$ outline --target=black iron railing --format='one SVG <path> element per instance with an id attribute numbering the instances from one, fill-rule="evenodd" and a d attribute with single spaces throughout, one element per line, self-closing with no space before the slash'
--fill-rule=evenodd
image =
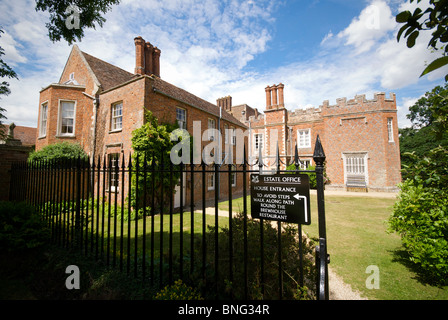
<path id="1" fill-rule="evenodd" d="M 143 283 L 160 289 L 178 279 L 182 279 L 201 289 L 205 297 L 247 299 L 262 298 L 289 299 L 297 297 L 284 287 L 309 288 L 307 295 L 318 299 L 328 299 L 328 260 L 325 220 L 323 166 L 325 156 L 318 136 L 313 157 L 317 168 L 313 171 L 294 170 L 295 173 L 316 173 L 319 241 L 315 254 L 315 261 L 309 258 L 308 241 L 302 234 L 302 226 L 251 219 L 247 201 L 250 173 L 262 173 L 264 165 L 261 159 L 254 164 L 249 164 L 245 153 L 243 164 L 192 164 L 166 165 L 149 155 L 143 160 L 122 157 L 113 163 L 109 158 L 30 162 L 15 164 L 12 169 L 10 201 L 26 201 L 37 207 L 51 230 L 51 239 L 55 244 L 80 251 L 97 259 L 103 259 L 107 265 L 141 278 Z M 243 198 L 238 215 L 234 213 L 237 201 L 234 197 L 236 193 Z M 291 238 L 283 238 L 294 229 L 296 240 L 292 247 L 287 247 Z M 219 204 L 223 197 L 227 200 L 228 210 L 219 210 Z M 296 168 L 301 167 L 296 147 L 294 162 Z M 277 152 L 277 173 L 292 171 L 280 170 L 281 162 Z M 213 190 L 208 190 L 213 183 Z"/>

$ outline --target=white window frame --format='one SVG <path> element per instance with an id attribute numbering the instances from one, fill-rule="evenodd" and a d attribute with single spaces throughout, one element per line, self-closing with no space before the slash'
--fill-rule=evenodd
<path id="1" fill-rule="evenodd" d="M 61 137 L 73 137 L 75 136 L 76 124 L 76 117 L 77 101 L 75 100 L 61 99 L 59 100 L 58 115 L 58 133 L 57 135 Z M 73 103 L 74 106 L 73 111 L 73 125 L 72 123 L 73 128 L 73 132 L 71 133 L 62 133 L 62 124 L 63 120 L 62 113 L 62 104 L 65 102 Z"/>
<path id="2" fill-rule="evenodd" d="M 178 124 L 180 129 L 182 129 L 186 130 L 187 122 L 187 110 L 183 108 L 177 107 L 176 108 L 176 120 Z M 183 119 L 181 119 L 182 117 L 183 115 Z"/>
<path id="3" fill-rule="evenodd" d="M 209 191 L 215 189 L 215 174 L 213 173 L 209 173 L 207 177 L 207 187 Z"/>
<path id="4" fill-rule="evenodd" d="M 47 137 L 46 136 L 48 120 L 48 101 L 45 101 L 45 102 L 41 104 L 41 111 L 39 125 L 39 138 Z M 44 109 L 45 107 L 45 111 L 44 113 Z"/>
<path id="5" fill-rule="evenodd" d="M 214 136 L 216 131 L 216 120 L 211 118 L 208 118 L 208 137 L 209 141 L 212 141 L 216 139 L 217 137 Z"/>
<path id="6" fill-rule="evenodd" d="M 298 148 L 311 148 L 311 129 L 298 129 L 297 132 L 297 142 Z M 304 140 L 301 139 L 302 134 L 306 135 L 305 136 Z"/>
<path id="7" fill-rule="evenodd" d="M 225 140 L 225 144 L 228 144 L 229 142 L 229 128 L 228 124 L 224 124 L 224 128 Z"/>
<path id="8" fill-rule="evenodd" d="M 263 133 L 254 133 L 254 152 L 259 152 L 260 147 L 260 145 L 262 150 L 263 148 L 263 140 L 264 136 Z"/>
<path id="9" fill-rule="evenodd" d="M 230 182 L 231 180 L 231 185 L 232 187 L 236 187 L 237 183 L 237 176 L 236 169 L 236 165 L 232 165 L 230 171 L 231 169 L 231 177 Z"/>
<path id="10" fill-rule="evenodd" d="M 109 156 L 108 163 L 110 164 L 109 173 L 108 183 L 110 193 L 111 192 L 118 192 L 119 190 L 120 176 L 120 153 L 112 153 L 108 154 L 108 158 Z M 118 166 L 118 171 L 117 169 L 115 166 Z M 111 157 L 114 156 L 114 158 Z M 113 181 L 114 183 L 111 182 Z"/>
<path id="11" fill-rule="evenodd" d="M 230 131 L 231 133 L 231 145 L 236 145 L 236 131 L 235 127 L 231 127 Z"/>
<path id="12" fill-rule="evenodd" d="M 393 118 L 387 118 L 387 124 L 388 140 L 390 142 L 394 142 L 393 131 Z"/>
<path id="13" fill-rule="evenodd" d="M 307 170 L 308 167 L 311 166 L 311 162 L 312 163 L 310 159 L 301 159 L 300 162 L 300 169 L 303 170 Z"/>
<path id="14" fill-rule="evenodd" d="M 347 175 L 364 175 L 367 186 L 369 182 L 368 167 L 368 152 L 343 152 L 342 154 L 344 173 L 344 184 L 348 183 L 347 182 Z M 347 159 L 348 159 L 351 158 L 363 159 L 363 173 L 360 172 L 360 170 L 353 170 L 348 166 Z M 359 163 L 354 163 L 354 165 L 359 167 Z"/>
<path id="15" fill-rule="evenodd" d="M 123 126 L 123 102 L 121 101 L 119 102 L 113 103 L 111 106 L 111 131 L 121 131 Z M 121 104 L 121 114 L 117 116 L 115 113 L 117 106 L 120 106 Z M 117 123 L 118 122 L 114 122 L 118 119 L 120 119 L 121 117 L 120 125 L 118 128 Z"/>

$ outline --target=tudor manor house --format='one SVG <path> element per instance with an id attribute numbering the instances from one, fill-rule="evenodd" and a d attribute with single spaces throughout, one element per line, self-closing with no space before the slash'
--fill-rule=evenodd
<path id="1" fill-rule="evenodd" d="M 92 160 L 103 156 L 113 163 L 132 152 L 131 141 L 132 131 L 142 126 L 145 120 L 144 109 L 150 110 L 160 123 L 178 123 L 180 128 L 188 130 L 192 135 L 193 121 L 201 121 L 201 130 L 212 128 L 223 133 L 222 143 L 223 149 L 236 147 L 236 132 L 245 131 L 248 145 L 248 156 L 250 163 L 255 163 L 261 151 L 265 163 L 270 167 L 274 164 L 277 145 L 283 168 L 292 161 L 296 144 L 303 168 L 313 164 L 312 156 L 317 134 L 320 138 L 326 155 L 326 189 L 358 189 L 364 191 L 395 191 L 397 184 L 401 182 L 396 98 L 394 93 L 388 97 L 383 93 L 376 93 L 371 100 L 362 95 L 357 95 L 352 99 L 340 98 L 334 106 L 325 101 L 320 107 L 303 110 L 288 111 L 284 103 L 285 84 L 269 85 L 259 94 L 266 95 L 266 107 L 263 113 L 245 104 L 233 106 L 231 96 L 219 98 L 215 105 L 161 79 L 160 67 L 161 50 L 137 36 L 134 40 L 135 48 L 135 72 L 129 72 L 82 51 L 74 44 L 58 82 L 44 87 L 40 92 L 36 150 L 52 144 L 64 141 L 79 143 Z M 212 198 L 217 183 L 211 173 L 207 178 L 207 198 Z M 231 178 L 233 193 L 242 192 L 242 179 L 236 175 Z M 223 193 L 228 191 L 227 178 L 219 182 Z M 188 203 L 189 186 L 187 182 L 184 200 Z M 202 141 L 202 146 L 208 145 L 209 141 Z M 195 179 L 199 184 L 202 179 Z"/>

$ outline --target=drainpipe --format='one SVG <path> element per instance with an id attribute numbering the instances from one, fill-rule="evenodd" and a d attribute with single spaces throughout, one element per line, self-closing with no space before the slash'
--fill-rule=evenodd
<path id="1" fill-rule="evenodd" d="M 97 124 L 97 115 L 100 102 L 98 93 L 97 95 L 96 93 L 94 100 L 93 101 L 93 114 L 94 118 L 93 121 L 93 125 L 92 152 L 92 162 L 95 158 L 96 152 L 96 144 Z"/>
<path id="2" fill-rule="evenodd" d="M 217 138 L 218 140 L 218 149 L 216 153 L 216 162 L 219 163 L 221 163 L 222 159 L 222 155 L 221 136 L 221 132 L 220 121 L 222 117 L 222 106 L 219 107 L 218 127 L 219 133 Z M 220 175 L 218 174 L 217 176 L 216 191 L 218 195 L 218 199 L 220 199 Z M 221 166 L 221 164 L 220 164 L 220 168 Z"/>

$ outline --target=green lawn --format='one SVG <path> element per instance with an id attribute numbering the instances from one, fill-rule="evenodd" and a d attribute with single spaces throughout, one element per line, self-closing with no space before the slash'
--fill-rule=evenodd
<path id="1" fill-rule="evenodd" d="M 344 196 L 330 196 L 326 195 L 325 200 L 328 251 L 331 258 L 330 267 L 347 283 L 351 285 L 353 289 L 360 291 L 362 295 L 370 299 L 393 300 L 405 300 L 409 299 L 422 300 L 448 299 L 448 287 L 440 288 L 421 282 L 418 275 L 407 261 L 398 235 L 387 233 L 387 226 L 386 221 L 392 212 L 392 206 L 396 200 L 385 198 L 352 197 Z M 318 235 L 318 224 L 316 195 L 311 195 L 312 222 L 311 226 L 304 226 L 303 231 L 310 237 L 315 239 Z M 372 265 L 377 266 L 379 270 L 380 282 L 380 289 L 366 289 L 366 280 L 370 273 L 366 274 L 366 268 Z M 233 212 L 242 210 L 243 205 L 242 197 L 232 201 Z M 221 210 L 228 210 L 228 202 L 223 202 L 218 205 Z M 250 198 L 248 195 L 247 200 L 248 211 L 250 214 Z"/>
<path id="2" fill-rule="evenodd" d="M 155 257 L 159 257 L 161 234 L 163 234 L 163 252 L 167 253 L 170 248 L 170 232 L 172 235 L 171 245 L 174 253 L 180 253 L 181 225 L 181 217 L 180 213 L 174 213 L 171 219 L 169 214 L 163 215 L 163 221 L 161 229 L 161 219 L 160 215 L 154 215 L 154 253 Z M 135 236 L 137 233 L 137 249 L 139 253 L 142 249 L 144 240 L 147 253 L 151 245 L 151 231 L 153 220 L 149 215 L 146 220 L 140 219 L 136 223 L 135 219 L 130 221 L 130 234 L 128 237 L 128 227 L 129 222 L 126 219 L 123 223 L 123 241 L 124 255 L 127 256 L 127 241 L 131 241 L 131 256 L 135 251 Z M 104 248 L 107 249 L 107 237 L 109 233 L 109 240 L 110 252 L 113 254 L 114 241 L 115 242 L 117 255 L 119 255 L 121 235 L 121 223 L 120 218 L 117 218 L 116 237 L 114 240 L 114 218 L 111 217 L 110 228 L 108 225 L 107 215 L 104 222 Z M 184 212 L 182 218 L 183 222 L 182 233 L 184 252 L 190 252 L 191 226 L 191 212 Z M 194 227 L 193 232 L 194 235 L 201 235 L 203 228 L 203 219 L 202 212 L 195 212 L 193 216 Z M 215 227 L 215 217 L 211 215 L 206 215 L 206 220 L 205 227 L 211 226 Z M 222 217 L 218 217 L 218 226 L 223 227 L 228 225 L 228 218 Z M 147 236 L 143 237 L 145 227 Z M 99 237 L 101 242 L 101 231 Z M 144 227 L 144 220 L 146 226 Z M 99 229 L 101 230 L 101 224 Z"/>

